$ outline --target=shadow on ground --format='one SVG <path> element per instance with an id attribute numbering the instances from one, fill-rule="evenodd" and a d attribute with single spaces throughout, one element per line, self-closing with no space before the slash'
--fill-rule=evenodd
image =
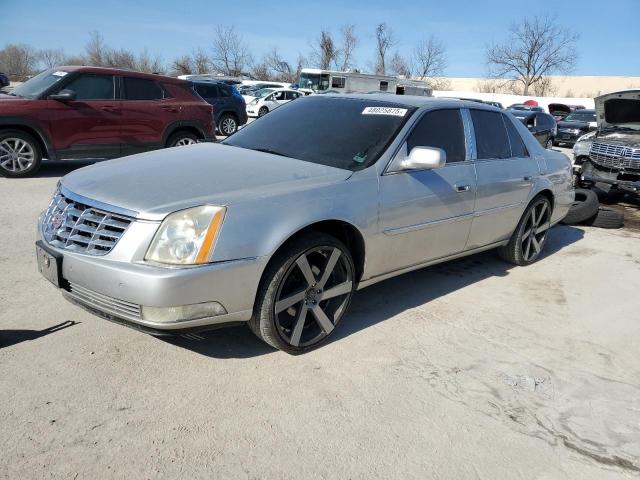
<path id="1" fill-rule="evenodd" d="M 97 160 L 71 160 L 53 161 L 45 160 L 42 164 L 39 170 L 31 177 L 40 178 L 44 178 L 61 177 L 71 172 L 80 168 L 94 164 Z"/>
<path id="2" fill-rule="evenodd" d="M 512 268 L 518 268 L 499 259 L 494 252 L 490 251 L 415 271 L 381 282 L 355 294 L 349 310 L 336 330 L 331 342 L 336 342 L 350 335 L 355 334 L 380 322 L 385 321 L 404 311 L 429 302 L 439 297 L 469 286 L 484 279 L 496 276 L 505 277 Z M 248 358 L 276 351 L 258 339 L 247 327 L 242 326 L 174 337 L 161 337 L 162 340 L 200 354 L 216 358 Z M 551 230 L 543 256 L 539 261 L 544 262 L 545 258 L 582 239 L 584 234 L 582 230 L 567 226 L 558 226 Z"/>
<path id="3" fill-rule="evenodd" d="M 39 338 L 59 331 L 75 325 L 79 323 L 74 321 L 66 321 L 42 330 L 0 330 L 0 348 L 8 347 L 22 342 L 34 340 Z"/>

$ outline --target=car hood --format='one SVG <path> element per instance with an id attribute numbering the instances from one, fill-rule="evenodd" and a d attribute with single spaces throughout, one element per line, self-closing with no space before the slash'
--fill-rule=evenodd
<path id="1" fill-rule="evenodd" d="M 634 148 L 640 148 L 640 131 L 635 132 L 631 131 L 615 132 L 617 131 L 611 131 L 609 132 L 598 132 L 596 137 L 591 140 L 601 142 L 605 142 L 617 145 L 622 145 Z"/>
<path id="2" fill-rule="evenodd" d="M 139 219 L 159 220 L 171 212 L 204 204 L 225 205 L 302 189 L 307 189 L 346 180 L 352 175 L 350 171 L 289 158 L 220 144 L 203 143 L 195 145 L 179 147 L 140 154 L 100 163 L 74 171 L 61 179 L 61 186 L 74 193 L 95 201 L 136 212 Z"/>
<path id="3" fill-rule="evenodd" d="M 598 124 L 599 129 L 614 125 L 630 125 L 640 130 L 640 90 L 627 90 L 603 95 L 595 98 L 595 106 Z"/>
<path id="4" fill-rule="evenodd" d="M 17 106 L 23 105 L 33 101 L 33 100 L 22 97 L 10 95 L 4 93 L 0 93 L 0 105 L 4 105 Z"/>

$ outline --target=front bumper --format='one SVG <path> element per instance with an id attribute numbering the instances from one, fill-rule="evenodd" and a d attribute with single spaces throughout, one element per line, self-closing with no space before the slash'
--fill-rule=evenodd
<path id="1" fill-rule="evenodd" d="M 255 296 L 261 276 L 268 259 L 261 257 L 222 262 L 187 268 L 169 268 L 142 263 L 134 263 L 110 260 L 109 255 L 97 257 L 54 248 L 43 242 L 46 249 L 62 256 L 60 287 L 65 298 L 103 317 L 147 329 L 163 331 L 207 327 L 246 321 L 251 318 Z M 218 302 L 228 313 L 190 320 L 158 321 L 145 315 L 145 307 L 177 307 L 211 303 Z"/>
<path id="2" fill-rule="evenodd" d="M 559 131 L 555 139 L 556 143 L 574 144 L 581 136 L 585 134 L 585 132 L 581 132 L 577 133 Z"/>
<path id="3" fill-rule="evenodd" d="M 640 195 L 640 172 L 634 172 L 624 171 L 602 167 L 598 167 L 589 161 L 585 161 L 581 168 L 580 177 L 583 182 L 592 183 L 604 190 L 608 190 L 612 187 L 638 195 Z"/>

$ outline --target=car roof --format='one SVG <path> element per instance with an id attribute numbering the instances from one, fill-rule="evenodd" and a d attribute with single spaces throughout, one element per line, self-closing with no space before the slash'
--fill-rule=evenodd
<path id="1" fill-rule="evenodd" d="M 367 101 L 375 100 L 377 101 L 397 104 L 412 107 L 420 108 L 425 107 L 429 108 L 436 107 L 448 106 L 452 108 L 460 108 L 465 107 L 475 109 L 483 109 L 501 112 L 502 110 L 488 104 L 471 101 L 462 100 L 458 98 L 438 97 L 430 97 L 420 96 L 377 93 L 371 94 L 332 94 L 322 95 L 325 97 L 331 97 L 343 99 L 355 99 Z"/>
<path id="2" fill-rule="evenodd" d="M 69 72 L 81 72 L 88 73 L 107 74 L 127 76 L 152 80 L 160 80 L 166 83 L 187 84 L 188 81 L 175 78 L 163 75 L 151 73 L 145 73 L 132 70 L 116 68 L 97 67 L 89 66 L 58 66 L 53 69 Z"/>

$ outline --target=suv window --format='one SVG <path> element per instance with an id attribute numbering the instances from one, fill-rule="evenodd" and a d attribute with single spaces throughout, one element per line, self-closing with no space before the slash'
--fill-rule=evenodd
<path id="1" fill-rule="evenodd" d="M 464 135 L 464 128 L 460 111 L 457 109 L 447 109 L 445 110 L 438 110 L 426 113 L 414 128 L 411 133 L 407 141 L 408 149 L 407 153 L 417 146 L 422 146 L 440 148 L 446 152 L 447 159 L 447 163 L 463 161 L 466 159 L 466 151 Z"/>
<path id="2" fill-rule="evenodd" d="M 228 97 L 232 96 L 232 93 L 229 86 L 225 85 L 220 85 L 219 84 L 218 89 L 220 93 L 220 96 L 224 97 Z"/>
<path id="3" fill-rule="evenodd" d="M 145 79 L 129 77 L 124 77 L 124 98 L 127 100 L 159 100 L 163 98 L 163 92 L 160 86 L 153 81 Z"/>
<path id="4" fill-rule="evenodd" d="M 203 98 L 216 98 L 220 96 L 216 85 L 210 85 L 196 84 L 195 87 L 196 92 Z"/>
<path id="5" fill-rule="evenodd" d="M 536 113 L 536 118 L 535 122 L 536 126 L 540 127 L 547 128 L 551 126 L 551 124 L 545 114 L 538 113 L 537 115 Z"/>
<path id="6" fill-rule="evenodd" d="M 511 120 L 506 116 L 502 115 L 503 120 L 505 124 L 507 131 L 511 148 L 512 157 L 516 157 L 520 158 L 529 156 L 528 151 L 520 134 Z"/>
<path id="7" fill-rule="evenodd" d="M 511 154 L 507 131 L 500 113 L 496 112 L 470 109 L 475 132 L 478 159 L 498 159 L 509 158 Z"/>
<path id="8" fill-rule="evenodd" d="M 71 90 L 76 93 L 76 100 L 111 100 L 115 99 L 114 88 L 114 77 L 111 75 L 97 74 L 83 74 L 74 79 L 63 88 Z"/>

